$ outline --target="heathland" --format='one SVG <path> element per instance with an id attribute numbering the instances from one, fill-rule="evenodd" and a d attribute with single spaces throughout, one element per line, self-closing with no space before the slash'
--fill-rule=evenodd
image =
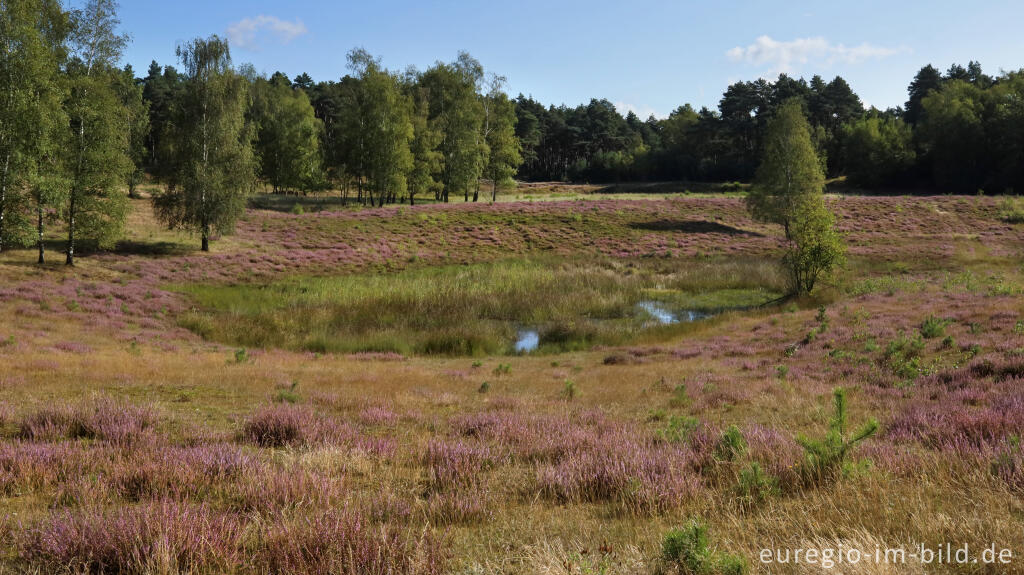
<path id="1" fill-rule="evenodd" d="M 0 558 L 4 571 L 174 573 L 638 573 L 697 567 L 727 572 L 743 561 L 756 573 L 762 548 L 882 548 L 944 543 L 1024 549 L 1022 532 L 1024 327 L 1024 231 L 1009 201 L 983 196 L 826 196 L 849 248 L 846 268 L 809 297 L 781 299 L 786 277 L 777 264 L 781 229 L 751 220 L 740 197 L 700 194 L 610 196 L 557 186 L 516 192 L 503 202 L 360 208 L 299 197 L 260 196 L 210 254 L 194 251 L 194 238 L 158 225 L 148 200 L 131 200 L 125 238 L 111 251 L 80 255 L 76 266 L 36 265 L 29 249 L 0 253 Z M 1013 564 L 968 569 L 910 565 L 858 565 L 844 573 L 1014 572 Z M 845 438 L 836 441 L 833 390 L 844 388 Z M 847 450 L 843 441 L 874 417 L 880 429 Z M 537 349 L 515 350 L 522 330 L 536 330 Z M 816 573 L 812 565 L 789 565 L 771 572 Z"/>

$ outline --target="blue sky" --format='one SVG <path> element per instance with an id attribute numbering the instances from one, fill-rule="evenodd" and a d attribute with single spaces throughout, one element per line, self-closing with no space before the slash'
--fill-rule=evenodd
<path id="1" fill-rule="evenodd" d="M 268 74 L 280 69 L 292 77 L 304 71 L 320 81 L 344 76 L 346 51 L 363 46 L 394 70 L 413 65 L 423 70 L 437 60 L 452 61 L 459 50 L 467 50 L 489 70 L 507 76 L 511 93 L 526 93 L 547 104 L 580 104 L 594 97 L 608 98 L 621 109 L 662 116 L 684 103 L 714 107 L 729 82 L 775 76 L 781 71 L 808 78 L 814 74 L 845 77 L 866 103 L 883 108 L 905 102 L 907 84 L 919 67 L 929 62 L 944 70 L 951 63 L 978 59 L 989 73 L 1024 67 L 1024 35 L 1018 32 L 1024 17 L 1024 3 L 1008 1 L 967 1 L 807 2 L 727 1 L 716 2 L 519 0 L 514 2 L 375 0 L 352 2 L 321 0 L 177 0 L 171 1 L 121 0 L 122 29 L 133 37 L 124 59 L 142 75 L 151 60 L 174 64 L 174 48 L 180 41 L 216 33 L 230 37 L 235 63 L 249 62 Z"/>

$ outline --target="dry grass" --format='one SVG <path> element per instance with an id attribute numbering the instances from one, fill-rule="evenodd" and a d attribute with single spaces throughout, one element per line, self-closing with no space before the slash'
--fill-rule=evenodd
<path id="1" fill-rule="evenodd" d="M 855 265 L 828 294 L 824 329 L 815 302 L 723 316 L 694 331 L 662 341 L 546 356 L 460 358 L 325 354 L 251 349 L 244 355 L 175 327 L 182 300 L 144 297 L 164 281 L 181 281 L 179 265 L 198 266 L 202 257 L 185 253 L 189 237 L 157 229 L 143 210 L 128 228 L 139 245 L 171 244 L 163 255 L 143 251 L 83 258 L 76 270 L 34 268 L 26 251 L 0 254 L 1 287 L 25 291 L 0 296 L 0 528 L 3 570 L 51 572 L 84 553 L 39 546 L 45 530 L 123 515 L 121 523 L 164 544 L 125 564 L 125 572 L 268 572 L 282 565 L 317 572 L 292 546 L 273 555 L 269 541 L 314 542 L 328 528 L 344 526 L 364 552 L 390 558 L 397 572 L 429 572 L 433 560 L 455 573 L 641 573 L 655 570 L 664 532 L 697 516 L 706 519 L 715 548 L 745 557 L 757 573 L 819 573 L 811 565 L 762 567 L 756 561 L 763 548 L 963 544 L 1023 549 L 1021 485 L 1012 473 L 993 474 L 993 462 L 1013 454 L 1012 437 L 1024 432 L 1018 367 L 1024 348 L 1021 258 L 1024 230 L 999 222 L 997 206 L 986 198 L 938 199 L 944 215 L 910 201 L 885 198 L 880 207 L 845 198 L 843 227 L 855 231 Z M 698 482 L 698 491 L 663 508 L 629 505 L 633 492 L 593 490 L 584 498 L 554 498 L 539 482 L 543 469 L 566 463 L 574 453 L 599 455 L 640 475 L 650 468 L 631 458 L 636 453 L 666 454 Z M 850 390 L 850 422 L 877 416 L 884 430 L 855 453 L 874 462 L 840 481 L 815 487 L 799 486 L 787 465 L 800 465 L 796 434 L 820 435 L 827 422 L 830 391 L 840 384 Z M 107 434 L 21 437 L 21 425 L 57 407 L 129 433 L 136 441 L 112 441 Z M 282 447 L 263 447 L 245 436 L 246 425 L 261 411 L 295 409 L 304 434 Z M 912 375 L 896 373 L 886 347 L 901 336 L 913 337 L 929 315 L 948 319 L 943 338 L 926 339 Z M 752 459 L 775 474 L 784 488 L 761 505 L 741 506 L 736 489 L 740 470 Z M 224 258 L 245 257 L 277 232 L 278 218 L 251 211 L 240 236 L 214 246 Z M 287 218 L 346 240 L 403 224 L 354 211 L 353 221 L 327 229 L 324 215 Z M 934 565 L 848 566 L 841 573 L 1016 573 L 1024 569 L 1015 564 L 970 570 Z M 650 218 L 648 202 L 610 204 L 608 215 L 593 215 L 595 237 L 609 239 L 611 222 Z M 737 461 L 717 461 L 710 455 L 722 430 L 736 423 L 750 446 Z M 697 418 L 701 430 L 686 442 L 666 446 L 660 439 L 672 415 Z M 133 405 L 152 415 L 142 427 L 111 417 L 95 405 Z M 218 546 L 195 549 L 169 535 L 190 525 Z M 703 258 L 693 258 L 693 268 L 677 273 L 678 285 L 701 286 Z M 520 224 L 520 233 L 553 234 L 546 212 Z M 204 469 L 231 469 L 236 458 L 255 469 L 256 485 L 243 474 L 204 475 Z M 139 280 L 151 264 L 174 268 L 168 280 Z M 349 550 L 332 539 L 323 552 L 340 562 Z M 736 238 L 756 258 L 765 246 L 758 239 Z M 111 538 L 103 549 L 119 558 L 124 541 Z M 914 261 L 915 244 L 934 256 L 926 265 Z M 684 236 L 691 232 L 654 230 L 637 237 Z M 108 304 L 105 288 L 132 287 L 140 296 L 113 291 Z M 563 393 L 568 379 L 578 391 L 570 401 Z M 145 530 L 138 518 L 151 518 L 159 528 Z M 100 543 L 82 535 L 81 551 Z M 324 516 L 326 507 L 348 514 Z M 122 318 L 110 312 L 129 305 Z M 734 207 L 721 204 L 725 219 Z"/>

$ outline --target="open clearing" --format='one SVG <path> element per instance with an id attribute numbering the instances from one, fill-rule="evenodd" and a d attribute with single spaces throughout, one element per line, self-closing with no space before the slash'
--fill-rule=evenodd
<path id="1" fill-rule="evenodd" d="M 153 573 L 195 569 L 217 572 L 315 572 L 313 549 L 343 550 L 398 573 L 638 573 L 655 569 L 664 532 L 699 516 L 707 522 L 714 547 L 755 563 L 761 548 L 854 545 L 869 549 L 944 542 L 1024 550 L 1024 459 L 1018 437 L 1024 430 L 1024 226 L 1001 221 L 998 200 L 986 197 L 829 197 L 851 251 L 847 270 L 812 301 L 772 303 L 785 286 L 775 262 L 780 230 L 751 221 L 738 197 L 524 201 L 292 213 L 250 209 L 233 236 L 215 243 L 212 255 L 190 251 L 195 239 L 158 228 L 145 201 L 134 203 L 127 238 L 115 252 L 83 256 L 76 268 L 36 267 L 32 250 L 0 254 L 0 561 L 7 570 L 50 572 L 89 551 L 109 553 L 111 564 L 130 541 L 164 542 L 171 553 L 154 555 Z M 850 427 L 875 416 L 882 429 L 853 452 L 857 464 L 832 481 L 811 481 L 797 435 L 822 436 L 828 424 L 832 389 L 846 387 Z M 708 319 L 658 325 L 637 304 L 654 300 L 682 309 L 721 312 Z M 523 328 L 538 329 L 539 350 L 516 354 L 513 341 Z M 873 566 L 846 573 L 925 573 L 921 565 Z M 926 572 L 996 572 L 932 565 Z M 771 480 L 750 483 L 754 462 Z M 734 424 L 743 444 L 722 440 Z M 776 572 L 807 573 L 791 565 Z"/>

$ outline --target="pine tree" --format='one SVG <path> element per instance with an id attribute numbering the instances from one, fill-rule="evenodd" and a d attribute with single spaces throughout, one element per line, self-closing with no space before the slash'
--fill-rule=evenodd
<path id="1" fill-rule="evenodd" d="M 248 101 L 247 81 L 232 69 L 228 42 L 214 35 L 207 39 L 196 39 L 178 48 L 177 52 L 187 76 L 182 100 L 174 116 L 168 144 L 169 171 L 167 191 L 153 198 L 158 217 L 170 227 L 188 229 L 200 233 L 202 251 L 209 251 L 209 242 L 214 232 L 229 233 L 244 210 L 245 201 L 255 177 L 255 163 L 252 150 L 253 129 L 245 120 Z"/>

